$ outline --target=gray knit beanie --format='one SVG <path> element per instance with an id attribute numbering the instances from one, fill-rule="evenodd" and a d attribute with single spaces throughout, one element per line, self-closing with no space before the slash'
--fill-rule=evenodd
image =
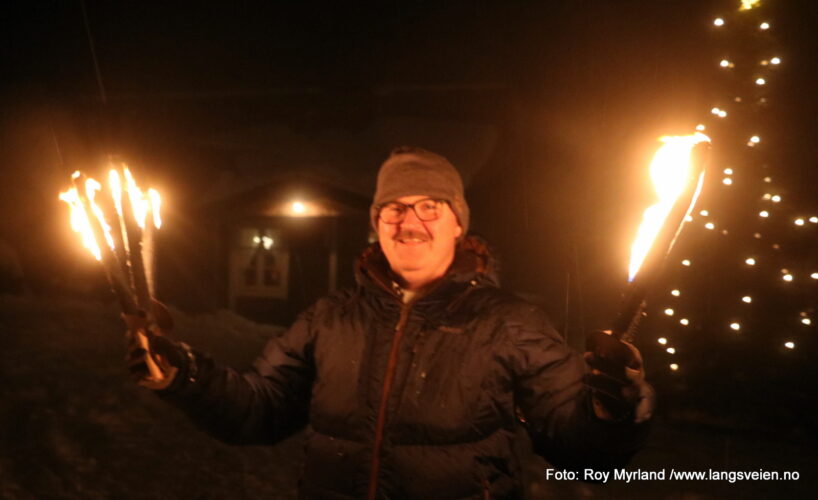
<path id="1" fill-rule="evenodd" d="M 378 212 L 379 206 L 404 196 L 423 195 L 431 198 L 447 200 L 463 231 L 460 238 L 466 235 L 469 224 L 469 208 L 465 200 L 462 180 L 457 170 L 445 157 L 417 147 L 402 146 L 393 150 L 390 155 L 380 168 L 377 179 L 377 184 L 371 211 L 371 220 L 373 227 L 377 232 Z"/>

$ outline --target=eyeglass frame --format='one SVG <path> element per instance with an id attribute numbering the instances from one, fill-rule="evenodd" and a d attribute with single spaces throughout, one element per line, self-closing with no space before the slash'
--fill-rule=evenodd
<path id="1" fill-rule="evenodd" d="M 380 220 L 387 224 L 393 225 L 402 223 L 405 219 L 410 207 L 418 219 L 423 222 L 428 222 L 440 219 L 441 214 L 437 212 L 436 217 L 429 219 L 423 219 L 417 211 L 414 205 L 430 200 L 435 202 L 438 209 L 443 204 L 449 204 L 448 200 L 438 198 L 426 197 L 409 204 L 400 202 L 396 200 L 386 202 L 376 206 L 378 220 Z M 391 204 L 397 204 L 403 207 L 402 215 L 399 221 L 393 222 L 388 222 L 382 218 L 381 213 L 384 207 Z"/>

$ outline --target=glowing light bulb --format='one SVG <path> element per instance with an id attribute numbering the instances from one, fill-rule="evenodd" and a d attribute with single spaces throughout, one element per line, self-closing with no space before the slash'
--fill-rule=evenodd
<path id="1" fill-rule="evenodd" d="M 681 265 L 689 267 L 691 265 L 691 261 L 689 259 L 685 259 L 681 261 Z"/>
<path id="2" fill-rule="evenodd" d="M 770 198 L 772 202 L 777 203 L 779 203 L 782 199 L 780 195 L 772 195 Z"/>
<path id="3" fill-rule="evenodd" d="M 780 249 L 780 245 L 776 243 L 772 245 L 772 247 L 773 249 L 778 250 Z"/>
<path id="4" fill-rule="evenodd" d="M 741 328 L 741 327 L 740 323 L 736 322 L 734 322 L 729 325 L 729 326 L 731 329 L 735 331 L 739 331 Z"/>
<path id="5" fill-rule="evenodd" d="M 725 168 L 723 171 L 724 174 L 727 175 L 732 175 L 734 172 L 732 168 Z"/>
<path id="6" fill-rule="evenodd" d="M 770 63 L 774 65 L 777 65 L 781 63 L 781 59 L 778 57 L 774 57 L 770 59 Z"/>
<path id="7" fill-rule="evenodd" d="M 715 20 L 714 18 L 713 24 L 718 27 L 724 26 L 725 22 L 722 18 L 716 18 Z"/>
<path id="8" fill-rule="evenodd" d="M 685 222 L 691 222 L 693 219 L 693 217 L 689 215 L 686 215 L 684 219 Z"/>
<path id="9" fill-rule="evenodd" d="M 784 346 L 789 349 L 794 349 L 795 346 L 794 342 L 790 341 L 784 343 Z"/>
<path id="10" fill-rule="evenodd" d="M 760 143 L 761 140 L 759 136 L 755 135 L 750 137 L 749 142 L 753 144 L 757 144 Z"/>
<path id="11" fill-rule="evenodd" d="M 766 200 L 770 200 L 772 196 L 770 193 L 766 193 L 763 195 L 763 199 Z"/>
<path id="12" fill-rule="evenodd" d="M 766 183 L 770 183 L 772 182 L 772 178 L 768 176 L 769 177 L 766 177 L 762 180 Z"/>
<path id="13" fill-rule="evenodd" d="M 755 80 L 755 84 L 761 86 L 765 85 L 766 84 L 766 80 L 763 78 L 760 77 Z"/>
<path id="14" fill-rule="evenodd" d="M 818 272 L 814 272 L 810 274 L 810 278 L 816 280 L 818 280 Z"/>
<path id="15" fill-rule="evenodd" d="M 760 65 L 765 66 L 766 66 L 770 63 L 769 62 L 768 60 L 762 60 L 761 62 L 760 60 Z"/>
<path id="16" fill-rule="evenodd" d="M 770 24 L 767 22 L 762 22 L 759 26 L 760 29 L 763 30 L 767 30 L 770 28 Z"/>
<path id="17" fill-rule="evenodd" d="M 721 68 L 726 68 L 730 66 L 730 62 L 728 60 L 724 59 L 722 60 L 721 60 L 719 64 Z"/>
<path id="18" fill-rule="evenodd" d="M 753 236 L 757 239 L 761 239 L 762 237 L 761 233 L 756 232 Z"/>
<path id="19" fill-rule="evenodd" d="M 705 209 L 700 211 L 700 215 L 705 216 L 709 216 L 709 211 Z"/>
<path id="20" fill-rule="evenodd" d="M 704 131 L 706 128 L 704 124 L 699 124 L 696 126 L 696 130 L 699 131 Z"/>
<path id="21" fill-rule="evenodd" d="M 687 318 L 683 318 L 679 320 L 680 324 L 684 326 L 688 326 L 689 325 L 689 321 Z"/>
<path id="22" fill-rule="evenodd" d="M 671 291 L 671 295 L 675 296 L 676 297 L 680 296 L 680 290 L 676 289 L 675 289 Z"/>
<path id="23" fill-rule="evenodd" d="M 765 218 L 769 217 L 769 212 L 765 210 L 762 210 L 759 214 L 760 217 Z"/>
<path id="24" fill-rule="evenodd" d="M 732 178 L 728 177 L 724 177 L 722 181 L 723 184 L 728 186 L 732 185 L 733 181 Z"/>
<path id="25" fill-rule="evenodd" d="M 794 279 L 792 274 L 784 274 L 782 277 L 783 280 L 787 282 L 792 282 L 793 280 Z"/>
<path id="26" fill-rule="evenodd" d="M 711 114 L 715 115 L 719 115 L 721 111 L 720 108 L 716 107 L 715 107 L 711 109 Z"/>
<path id="27" fill-rule="evenodd" d="M 808 326 L 811 325 L 811 319 L 809 318 L 802 318 L 801 321 L 801 323 Z"/>
<path id="28" fill-rule="evenodd" d="M 743 302 L 748 304 L 752 302 L 752 298 L 749 296 L 745 296 L 741 298 L 742 302 Z"/>
<path id="29" fill-rule="evenodd" d="M 818 216 L 813 216 L 809 218 L 809 222 L 812 223 L 818 223 Z"/>
<path id="30" fill-rule="evenodd" d="M 659 344 L 663 345 L 667 344 L 667 339 L 663 337 L 661 337 L 657 340 Z"/>
<path id="31" fill-rule="evenodd" d="M 797 218 L 794 220 L 794 224 L 798 226 L 804 226 L 805 224 L 805 220 L 802 218 Z"/>
<path id="32" fill-rule="evenodd" d="M 756 263 L 756 259 L 755 259 L 751 257 L 745 260 L 745 262 L 747 265 L 754 266 Z"/>
<path id="33" fill-rule="evenodd" d="M 676 371 L 679 369 L 679 365 L 675 363 L 673 363 L 669 365 L 669 366 L 671 370 Z"/>
<path id="34" fill-rule="evenodd" d="M 675 348 L 671 347 L 669 347 L 665 350 L 670 354 L 674 354 L 676 352 Z"/>
<path id="35" fill-rule="evenodd" d="M 306 208 L 302 202 L 298 201 L 294 201 L 291 206 L 292 212 L 295 214 L 302 214 L 305 212 Z"/>
<path id="36" fill-rule="evenodd" d="M 705 228 L 709 230 L 713 230 L 715 227 L 715 226 L 712 222 L 708 222 L 705 224 Z"/>
<path id="37" fill-rule="evenodd" d="M 674 311 L 672 308 L 667 308 L 664 310 L 664 314 L 668 316 L 673 316 L 675 312 Z"/>

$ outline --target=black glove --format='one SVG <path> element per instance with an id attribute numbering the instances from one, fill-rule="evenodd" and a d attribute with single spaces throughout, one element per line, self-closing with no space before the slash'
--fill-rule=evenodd
<path id="1" fill-rule="evenodd" d="M 652 415 L 655 404 L 655 395 L 653 389 L 645 380 L 642 358 L 640 352 L 631 344 L 613 337 L 609 332 L 595 331 L 587 338 L 585 357 L 586 361 L 591 368 L 591 372 L 586 378 L 586 384 L 593 390 L 593 402 L 595 414 L 602 419 L 619 421 L 632 419 L 636 423 L 647 421 Z"/>
<path id="2" fill-rule="evenodd" d="M 145 316 L 121 315 L 128 328 L 126 335 L 128 342 L 126 362 L 131 378 L 139 385 L 156 390 L 167 389 L 181 373 L 186 374 L 190 371 L 190 366 L 194 360 L 192 353 L 187 345 L 173 340 L 165 336 L 164 331 L 172 327 L 172 322 L 166 308 L 160 303 L 154 301 L 154 316 L 158 320 L 150 323 Z"/>

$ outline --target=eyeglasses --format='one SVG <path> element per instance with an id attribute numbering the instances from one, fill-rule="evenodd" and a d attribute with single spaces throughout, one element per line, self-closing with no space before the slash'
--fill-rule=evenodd
<path id="1" fill-rule="evenodd" d="M 409 207 L 413 210 L 419 220 L 426 222 L 435 220 L 439 218 L 442 212 L 442 207 L 446 200 L 425 198 L 410 204 L 405 204 L 400 202 L 394 201 L 386 203 L 380 206 L 378 210 L 378 215 L 379 219 L 388 224 L 397 224 L 403 222 Z"/>

